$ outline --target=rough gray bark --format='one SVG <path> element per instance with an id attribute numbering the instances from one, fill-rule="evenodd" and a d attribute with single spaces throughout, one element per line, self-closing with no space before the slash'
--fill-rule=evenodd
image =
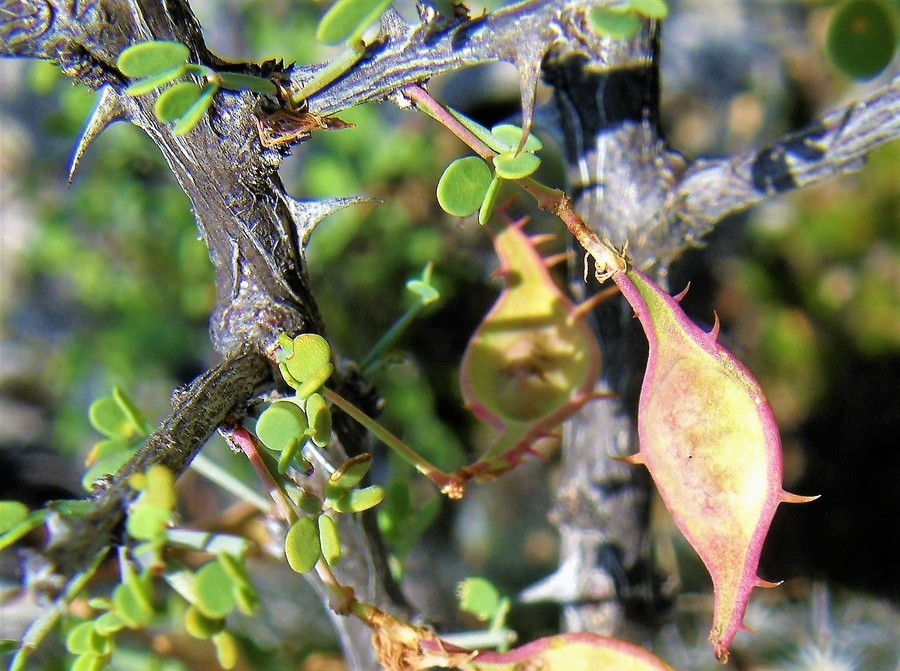
<path id="1" fill-rule="evenodd" d="M 900 135 L 900 78 L 862 103 L 829 115 L 813 127 L 748 155 L 688 164 L 665 146 L 656 126 L 658 100 L 654 25 L 633 41 L 613 42 L 595 37 L 586 27 L 584 3 L 574 0 L 530 0 L 482 17 L 408 26 L 390 11 L 382 22 L 382 38 L 355 68 L 308 99 L 309 111 L 325 116 L 364 102 L 400 100 L 398 89 L 448 71 L 501 59 L 519 67 L 525 122 L 532 118 L 535 88 L 541 72 L 556 91 L 557 118 L 572 171 L 571 188 L 579 214 L 596 230 L 620 246 L 627 240 L 634 260 L 663 276 L 668 265 L 726 215 L 778 193 L 854 169 L 868 151 Z M 175 137 L 152 116 L 152 96 L 135 99 L 121 95 L 126 83 L 114 65 L 119 53 L 133 43 L 154 38 L 182 41 L 200 63 L 221 64 L 205 47 L 200 29 L 185 0 L 138 2 L 134 0 L 0 0 L 0 54 L 51 60 L 75 80 L 103 92 L 75 158 L 113 120 L 135 122 L 156 143 L 191 202 L 216 270 L 217 306 L 210 325 L 213 342 L 226 361 L 195 382 L 192 390 L 211 394 L 209 406 L 201 394 L 176 395 L 173 415 L 162 423 L 146 450 L 95 497 L 96 552 L 119 524 L 129 495 L 123 484 L 129 472 L 163 460 L 182 470 L 217 425 L 247 406 L 259 384 L 275 384 L 264 360 L 278 332 L 324 331 L 304 270 L 303 245 L 318 220 L 353 201 L 301 202 L 287 194 L 276 173 L 283 154 L 261 144 L 255 118 L 262 112 L 260 100 L 248 93 L 219 93 L 212 111 L 189 137 Z M 565 475 L 555 512 L 563 536 L 563 566 L 553 585 L 563 581 L 567 628 L 621 633 L 642 620 L 631 616 L 630 605 L 653 605 L 659 580 L 649 565 L 646 539 L 646 479 L 639 470 L 613 462 L 607 455 L 634 452 L 633 403 L 636 380 L 634 342 L 643 342 L 629 313 L 617 302 L 598 323 L 607 367 L 599 388 L 619 393 L 619 402 L 593 404 L 566 427 Z M 347 539 L 359 569 L 344 576 L 362 597 L 387 608 L 403 608 L 402 600 L 391 590 L 376 538 L 362 528 Z M 365 632 L 351 623 L 342 638 L 352 669 L 377 668 Z M 59 543 L 54 552 L 58 571 L 68 575 L 84 565 L 92 554 L 80 543 Z M 339 423 L 340 439 L 347 454 L 366 450 L 365 440 L 346 423 Z M 289 73 L 294 89 L 304 85 L 319 68 L 302 66 Z M 365 405 L 352 378 L 337 376 L 343 392 Z"/>

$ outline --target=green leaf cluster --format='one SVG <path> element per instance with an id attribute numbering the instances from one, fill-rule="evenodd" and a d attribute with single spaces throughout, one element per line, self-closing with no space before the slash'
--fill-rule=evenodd
<path id="1" fill-rule="evenodd" d="M 523 129 L 509 124 L 500 124 L 488 129 L 456 112 L 452 113 L 469 130 L 497 154 L 493 159 L 493 170 L 480 158 L 473 156 L 456 159 L 446 168 L 438 183 L 437 198 L 442 210 L 454 216 L 465 217 L 478 212 L 478 221 L 483 225 L 489 220 L 496 202 L 503 180 L 519 180 L 530 176 L 540 167 L 541 159 L 535 154 L 544 147 L 542 142 L 532 134 L 523 139 Z"/>
<path id="2" fill-rule="evenodd" d="M 275 85 L 267 79 L 243 73 L 218 72 L 206 66 L 189 63 L 190 52 L 186 46 L 180 43 L 167 41 L 149 41 L 133 45 L 122 52 L 117 61 L 117 66 L 124 76 L 137 80 L 126 88 L 125 93 L 134 96 L 144 95 L 165 86 L 156 101 L 154 110 L 158 121 L 173 124 L 173 132 L 177 135 L 184 135 L 194 128 L 206 114 L 212 103 L 214 97 L 220 88 L 231 90 L 249 90 L 257 93 L 273 95 L 277 92 Z M 193 81 L 172 82 L 194 74 L 205 79 L 202 86 Z"/>
<path id="3" fill-rule="evenodd" d="M 321 558 L 330 566 L 338 566 L 342 556 L 339 529 L 335 519 L 336 515 L 360 513 L 377 505 L 384 499 L 384 489 L 377 485 L 360 487 L 371 467 L 372 457 L 367 453 L 348 460 L 330 476 L 326 484 L 324 500 L 301 490 L 295 498 L 295 503 L 307 514 L 300 517 L 290 528 L 285 538 L 285 553 L 289 566 L 298 573 L 305 573 L 314 569 Z"/>

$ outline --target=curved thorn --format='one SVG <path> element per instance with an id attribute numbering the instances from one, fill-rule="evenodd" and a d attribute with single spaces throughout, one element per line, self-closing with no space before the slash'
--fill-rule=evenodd
<path id="1" fill-rule="evenodd" d="M 544 260 L 545 265 L 547 268 L 551 268 L 554 266 L 566 261 L 571 257 L 571 253 L 565 252 L 545 257 Z"/>
<path id="2" fill-rule="evenodd" d="M 715 321 L 713 326 L 709 333 L 713 340 L 718 340 L 720 329 L 720 321 L 717 313 L 714 311 L 714 317 Z"/>
<path id="3" fill-rule="evenodd" d="M 303 201 L 289 197 L 285 197 L 285 202 L 297 229 L 297 236 L 302 247 L 306 246 L 313 231 L 320 222 L 330 215 L 353 205 L 366 202 L 382 202 L 378 198 L 363 196 L 347 197 L 326 199 L 319 201 Z"/>
<path id="4" fill-rule="evenodd" d="M 784 580 L 775 582 L 767 581 L 757 577 L 755 585 L 757 587 L 766 589 L 770 589 L 778 587 L 783 584 Z"/>
<path id="5" fill-rule="evenodd" d="M 71 185 L 81 160 L 92 142 L 111 124 L 127 117 L 127 111 L 119 95 L 109 84 L 102 88 L 96 104 L 83 128 L 70 161 L 68 172 L 68 184 Z"/>
<path id="6" fill-rule="evenodd" d="M 781 501 L 787 503 L 806 503 L 814 501 L 820 498 L 821 495 L 804 496 L 782 491 Z"/>
<path id="7" fill-rule="evenodd" d="M 637 454 L 626 456 L 613 456 L 612 458 L 618 461 L 626 463 L 633 465 L 640 465 L 645 464 L 644 456 L 640 453 L 635 453 Z"/>
<path id="8" fill-rule="evenodd" d="M 673 296 L 673 298 L 676 302 L 680 302 L 687 294 L 690 288 L 690 282 L 688 282 L 684 289 L 679 293 Z"/>

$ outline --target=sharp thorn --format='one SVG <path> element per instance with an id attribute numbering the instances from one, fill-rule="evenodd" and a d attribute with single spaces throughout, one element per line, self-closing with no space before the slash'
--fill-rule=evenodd
<path id="1" fill-rule="evenodd" d="M 822 495 L 804 496 L 782 491 L 781 501 L 787 503 L 808 503 L 817 500 Z"/>
<path id="2" fill-rule="evenodd" d="M 71 185 L 81 160 L 92 142 L 111 124 L 127 117 L 127 111 L 121 100 L 120 96 L 109 84 L 102 88 L 96 104 L 83 128 L 70 161 L 68 172 L 68 184 Z"/>

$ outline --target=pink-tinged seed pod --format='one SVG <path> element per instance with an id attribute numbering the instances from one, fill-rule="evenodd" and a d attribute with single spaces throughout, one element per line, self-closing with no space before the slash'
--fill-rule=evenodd
<path id="1" fill-rule="evenodd" d="M 469 671 L 515 671 L 532 669 L 546 671 L 675 671 L 672 667 L 646 650 L 627 642 L 590 633 L 571 633 L 541 638 L 507 652 L 477 652 L 463 664 L 452 667 Z M 443 645 L 444 649 L 455 650 L 452 646 Z M 433 642 L 426 642 L 426 647 L 434 647 Z"/>
<path id="2" fill-rule="evenodd" d="M 713 626 L 710 636 L 716 658 L 725 663 L 733 639 L 743 626 L 743 619 L 753 588 L 776 586 L 756 576 L 763 545 L 778 504 L 785 502 L 804 502 L 817 499 L 789 494 L 782 489 L 782 452 L 778 429 L 770 407 L 756 379 L 737 359 L 717 342 L 717 325 L 710 334 L 697 327 L 685 314 L 676 301 L 637 269 L 614 274 L 613 279 L 638 316 L 649 342 L 649 357 L 641 392 L 638 415 L 639 453 L 626 460 L 645 465 L 680 530 L 701 558 L 712 577 L 714 592 Z"/>

